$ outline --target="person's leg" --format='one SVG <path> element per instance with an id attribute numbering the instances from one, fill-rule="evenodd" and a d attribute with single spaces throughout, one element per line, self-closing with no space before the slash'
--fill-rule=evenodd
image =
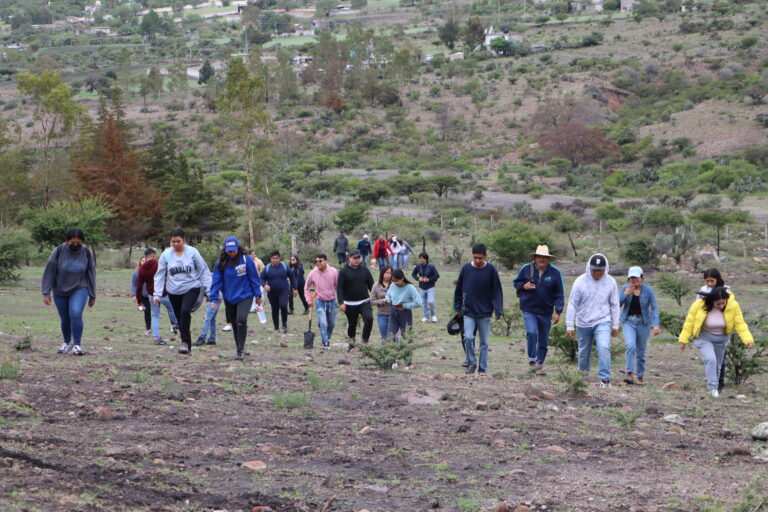
<path id="1" fill-rule="evenodd" d="M 391 339 L 392 343 L 397 343 L 399 339 L 400 316 L 400 311 L 393 308 L 389 316 L 388 331 L 387 338 Z"/>
<path id="2" fill-rule="evenodd" d="M 429 316 L 436 320 L 435 296 L 435 289 L 434 287 L 427 290 L 427 306 L 429 310 Z"/>
<path id="3" fill-rule="evenodd" d="M 183 296 L 181 295 L 168 294 L 167 298 L 171 306 L 174 318 L 177 322 L 174 325 L 178 327 L 179 325 L 179 320 L 181 316 L 181 308 Z"/>
<path id="4" fill-rule="evenodd" d="M 609 321 L 596 325 L 595 334 L 595 338 L 597 346 L 598 356 L 598 371 L 601 382 L 610 382 L 611 378 L 611 352 L 610 348 L 611 340 L 611 325 Z"/>
<path id="5" fill-rule="evenodd" d="M 360 306 L 351 306 L 347 305 L 344 312 L 348 322 L 347 333 L 347 338 L 354 340 L 356 336 L 357 322 L 360 311 Z"/>
<path id="6" fill-rule="evenodd" d="M 585 377 L 589 375 L 592 346 L 594 339 L 594 335 L 595 327 L 580 327 L 576 326 L 576 333 L 578 341 L 578 369 L 583 373 Z"/>
<path id="7" fill-rule="evenodd" d="M 475 355 L 475 344 L 474 337 L 476 322 L 474 318 L 466 316 L 464 316 L 464 331 L 463 333 L 464 345 L 468 366 L 468 372 L 475 370 L 477 363 Z"/>
<path id="8" fill-rule="evenodd" d="M 622 324 L 622 330 L 625 342 L 625 367 L 627 374 L 634 373 L 637 355 L 637 344 L 638 332 L 636 328 L 637 322 L 633 318 L 629 318 Z M 641 376 L 638 367 L 638 376 Z"/>
<path id="9" fill-rule="evenodd" d="M 224 308 L 225 316 L 226 320 L 233 319 L 232 328 L 232 334 L 237 346 L 238 333 L 237 326 L 234 320 L 236 318 L 237 312 L 238 304 L 230 303 L 226 301 L 223 301 L 223 304 L 219 307 L 223 306 Z"/>
<path id="10" fill-rule="evenodd" d="M 491 317 L 485 317 L 477 320 L 476 321 L 478 332 L 478 336 L 480 340 L 479 349 L 479 364 L 478 371 L 482 373 L 487 373 L 488 365 L 488 357 Z"/>
<path id="11" fill-rule="evenodd" d="M 539 365 L 543 365 L 548 351 L 548 346 L 549 336 L 552 324 L 551 323 L 551 316 L 547 315 L 537 315 L 538 331 L 538 339 L 537 362 Z"/>
<path id="12" fill-rule="evenodd" d="M 227 324 L 232 325 L 234 321 L 234 315 L 235 311 L 233 310 L 230 311 L 229 309 L 225 308 L 225 316 L 226 322 Z"/>
<path id="13" fill-rule="evenodd" d="M 192 310 L 199 295 L 200 289 L 198 288 L 193 288 L 181 296 L 179 322 L 179 328 L 182 345 L 186 344 L 189 351 L 191 351 L 191 318 Z"/>
<path id="14" fill-rule="evenodd" d="M 286 289 L 280 296 L 280 311 L 282 323 L 283 330 L 287 331 L 288 307 L 289 298 L 292 294 L 290 289 Z"/>
<path id="15" fill-rule="evenodd" d="M 534 364 L 537 360 L 538 354 L 537 350 L 539 333 L 538 332 L 538 324 L 536 315 L 532 313 L 523 311 L 523 317 L 526 334 L 527 346 L 527 352 L 529 364 Z"/>
<path id="16" fill-rule="evenodd" d="M 267 294 L 270 305 L 272 319 L 275 331 L 279 329 L 280 300 L 280 296 L 271 291 Z"/>
<path id="17" fill-rule="evenodd" d="M 320 333 L 321 341 L 323 346 L 327 346 L 329 341 L 330 336 L 328 334 L 328 318 L 326 305 L 326 301 L 316 298 L 314 302 L 314 307 L 317 317 L 318 329 Z"/>
<path id="18" fill-rule="evenodd" d="M 219 310 L 222 306 L 221 303 L 216 309 L 211 311 L 211 314 L 209 320 L 209 336 L 206 344 L 211 345 L 215 345 L 217 342 L 217 321 L 216 321 Z"/>
<path id="19" fill-rule="evenodd" d="M 377 322 L 381 337 L 382 341 L 386 340 L 389 320 L 389 315 L 384 315 L 380 313 L 377 313 Z"/>
<path id="20" fill-rule="evenodd" d="M 288 308 L 289 314 L 294 314 L 294 298 L 292 294 L 289 295 L 288 304 Z"/>
<path id="21" fill-rule="evenodd" d="M 427 322 L 429 320 L 428 297 L 428 291 L 430 290 L 419 289 L 419 292 L 421 300 L 423 312 L 423 322 Z"/>
<path id="22" fill-rule="evenodd" d="M 646 364 L 646 354 L 652 326 L 650 324 L 646 325 L 638 324 L 636 327 L 636 338 L 637 376 L 641 378 L 644 376 Z"/>
<path id="23" fill-rule="evenodd" d="M 709 390 L 717 389 L 718 384 L 717 357 L 713 344 L 708 341 L 699 339 L 694 340 L 694 345 L 698 348 L 700 356 L 704 363 L 704 368 L 707 385 Z"/>
<path id="24" fill-rule="evenodd" d="M 409 256 L 407 253 L 403 253 L 403 263 L 402 268 L 406 270 L 408 269 L 408 266 Z"/>
<path id="25" fill-rule="evenodd" d="M 147 331 L 151 331 L 151 327 L 152 323 L 150 301 L 148 297 L 141 296 L 140 304 L 144 306 L 144 312 L 143 310 L 144 315 L 145 325 Z"/>
<path id="26" fill-rule="evenodd" d="M 246 299 L 234 306 L 233 317 L 234 317 L 233 330 L 235 334 L 235 341 L 237 354 L 242 356 L 243 355 L 247 334 L 247 321 L 250 307 L 251 299 Z"/>
<path id="27" fill-rule="evenodd" d="M 149 305 L 151 314 L 151 328 L 153 340 L 157 341 L 161 338 L 159 325 L 161 308 L 160 304 L 155 305 L 153 301 L 149 301 Z"/>
<path id="28" fill-rule="evenodd" d="M 64 343 L 68 345 L 72 340 L 72 332 L 69 311 L 69 305 L 70 297 L 53 294 L 53 300 L 60 318 L 60 327 L 62 334 Z"/>
<path id="29" fill-rule="evenodd" d="M 178 316 L 175 311 L 170 299 L 169 295 L 160 298 L 160 303 L 166 308 L 168 316 L 170 322 L 172 327 L 177 328 L 179 324 L 178 320 Z"/>
<path id="30" fill-rule="evenodd" d="M 306 299 L 305 295 L 303 291 L 303 285 L 299 290 L 299 296 L 305 310 L 305 315 L 309 307 L 309 305 Z"/>
<path id="31" fill-rule="evenodd" d="M 724 365 L 728 341 L 717 343 L 712 343 L 716 358 L 717 366 L 718 386 L 718 390 L 720 385 L 719 381 L 721 370 Z"/>
<path id="32" fill-rule="evenodd" d="M 370 302 L 366 302 L 360 306 L 360 312 L 362 316 L 363 325 L 362 336 L 362 340 L 364 344 L 369 342 L 372 329 L 373 325 L 373 315 L 372 306 Z"/>
<path id="33" fill-rule="evenodd" d="M 720 367 L 720 371 L 718 385 L 718 391 L 722 391 L 724 387 L 726 370 L 726 361 L 724 358 Z M 730 338 L 725 347 L 727 352 L 727 348 L 729 343 L 733 341 Z"/>
<path id="34" fill-rule="evenodd" d="M 73 293 L 69 298 L 69 316 L 73 342 L 76 347 L 81 345 L 82 334 L 84 329 L 83 314 L 85 308 L 89 297 L 87 288 L 80 288 Z"/>
<path id="35" fill-rule="evenodd" d="M 338 312 L 338 306 L 337 301 L 333 299 L 327 302 L 326 310 L 327 318 L 327 324 L 328 340 L 330 341 L 334 330 Z"/>

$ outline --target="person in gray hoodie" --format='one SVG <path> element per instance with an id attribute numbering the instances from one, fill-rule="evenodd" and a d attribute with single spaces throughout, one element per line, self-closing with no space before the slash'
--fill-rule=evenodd
<path id="1" fill-rule="evenodd" d="M 598 253 L 591 256 L 586 265 L 586 272 L 575 280 L 569 296 L 566 317 L 567 336 L 572 339 L 575 333 L 578 337 L 578 368 L 586 377 L 589 373 L 592 345 L 596 341 L 598 354 L 598 372 L 602 387 L 610 387 L 611 354 L 610 349 L 611 337 L 618 335 L 620 315 L 618 288 L 614 278 L 608 275 L 609 269 L 608 261 L 603 254 Z"/>
<path id="2" fill-rule="evenodd" d="M 95 305 L 96 291 L 96 277 L 95 260 L 85 243 L 85 235 L 81 229 L 73 228 L 68 231 L 65 237 L 66 242 L 52 251 L 45 268 L 41 286 L 44 304 L 51 305 L 53 299 L 59 315 L 63 341 L 58 352 L 64 354 L 70 351 L 75 355 L 83 355 L 81 340 L 84 328 L 83 313 L 86 303 L 91 307 Z"/>
<path id="3" fill-rule="evenodd" d="M 191 354 L 191 313 L 196 306 L 201 292 L 207 297 L 209 293 L 212 279 L 211 272 L 197 249 L 186 244 L 184 231 L 180 228 L 172 229 L 170 238 L 171 246 L 163 252 L 159 259 L 157 271 L 154 278 L 154 304 L 159 305 L 164 290 L 168 291 L 168 296 L 178 320 L 181 342 L 179 353 L 184 354 Z"/>

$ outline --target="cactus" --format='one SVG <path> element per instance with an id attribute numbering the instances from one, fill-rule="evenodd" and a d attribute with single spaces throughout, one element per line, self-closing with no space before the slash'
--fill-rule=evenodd
<path id="1" fill-rule="evenodd" d="M 672 234 L 666 234 L 662 232 L 657 233 L 654 245 L 661 252 L 673 257 L 678 265 L 680 265 L 682 258 L 694 245 L 696 241 L 696 236 L 691 226 L 678 226 Z"/>

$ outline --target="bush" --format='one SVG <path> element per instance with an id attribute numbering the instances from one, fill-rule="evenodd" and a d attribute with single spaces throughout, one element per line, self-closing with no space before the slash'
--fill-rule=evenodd
<path id="1" fill-rule="evenodd" d="M 107 221 L 114 216 L 105 200 L 99 197 L 77 201 L 62 201 L 51 203 L 48 208 L 28 208 L 22 211 L 21 216 L 25 226 L 30 232 L 33 241 L 43 247 L 50 247 L 57 246 L 64 242 L 64 238 L 68 229 L 75 227 L 82 229 L 86 237 L 86 243 L 90 246 L 98 245 L 108 240 L 105 230 Z"/>
<path id="2" fill-rule="evenodd" d="M 279 410 L 301 408 L 309 407 L 310 403 L 310 399 L 305 393 L 299 392 L 277 392 L 274 396 L 274 408 Z"/>
<path id="3" fill-rule="evenodd" d="M 395 368 L 395 363 L 410 363 L 413 358 L 413 354 L 416 349 L 428 346 L 426 343 L 419 344 L 413 343 L 413 337 L 412 330 L 408 328 L 397 344 L 387 341 L 380 343 L 370 343 L 360 345 L 361 355 L 366 359 L 370 360 L 363 364 L 368 367 L 374 367 L 385 371 Z"/>
<path id="4" fill-rule="evenodd" d="M 677 338 L 682 330 L 683 324 L 683 318 L 680 314 L 676 314 L 660 309 L 660 326 Z"/>
<path id="5" fill-rule="evenodd" d="M 757 341 L 751 354 L 746 348 L 736 333 L 727 348 L 726 357 L 726 374 L 729 379 L 734 385 L 738 386 L 742 384 L 752 376 L 762 374 L 768 371 L 768 362 L 764 357 L 768 344 L 765 340 Z"/>
<path id="6" fill-rule="evenodd" d="M 6 358 L 0 366 L 0 380 L 12 380 L 14 381 L 18 379 L 20 372 L 20 365 Z"/>
<path id="7" fill-rule="evenodd" d="M 563 323 L 559 323 L 551 328 L 549 341 L 549 345 L 558 351 L 558 353 L 571 363 L 576 363 L 578 355 L 578 340 L 576 336 L 569 338 L 566 333 L 566 328 Z"/>
<path id="8" fill-rule="evenodd" d="M 588 385 L 579 371 L 571 367 L 560 367 L 559 372 L 558 379 L 565 384 L 565 392 L 572 395 L 577 395 L 586 393 Z"/>
<path id="9" fill-rule="evenodd" d="M 502 315 L 500 319 L 491 324 L 491 331 L 498 336 L 510 337 L 514 327 L 523 325 L 522 311 L 517 306 L 509 306 L 503 308 Z"/>
<path id="10" fill-rule="evenodd" d="M 657 261 L 658 257 L 658 253 L 653 241 L 649 237 L 642 236 L 634 238 L 627 242 L 621 252 L 621 256 L 626 263 L 630 265 L 637 265 L 641 266 L 650 265 L 654 265 Z"/>
<path id="11" fill-rule="evenodd" d="M 495 254 L 500 262 L 508 269 L 513 269 L 516 264 L 521 264 L 530 261 L 530 254 L 538 245 L 545 244 L 553 247 L 553 242 L 549 234 L 533 227 L 528 223 L 520 221 L 509 221 L 502 224 L 500 228 L 490 234 L 488 246 Z"/>
<path id="12" fill-rule="evenodd" d="M 333 222 L 337 229 L 346 233 L 350 233 L 357 227 L 364 223 L 368 220 L 369 211 L 369 207 L 363 204 L 352 204 L 346 206 L 337 212 Z"/>
<path id="13" fill-rule="evenodd" d="M 30 238 L 26 231 L 18 229 L 5 229 L 0 234 L 0 283 L 9 283 L 17 281 L 21 278 L 17 272 L 26 254 L 26 250 L 30 243 Z"/>
<path id="14" fill-rule="evenodd" d="M 683 225 L 685 222 L 685 217 L 676 208 L 668 207 L 649 209 L 644 216 L 644 223 L 649 226 L 658 227 L 675 227 Z"/>
<path id="15" fill-rule="evenodd" d="M 662 274 L 659 281 L 658 286 L 661 291 L 671 296 L 680 307 L 682 307 L 682 299 L 689 294 L 692 286 L 683 275 L 667 274 Z"/>

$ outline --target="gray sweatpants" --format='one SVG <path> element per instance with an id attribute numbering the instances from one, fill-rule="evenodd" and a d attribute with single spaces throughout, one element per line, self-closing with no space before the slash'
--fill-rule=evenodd
<path id="1" fill-rule="evenodd" d="M 696 338 L 693 343 L 698 348 L 701 358 L 704 362 L 704 366 L 708 389 L 718 389 L 719 374 L 724 360 L 727 346 L 730 338 L 728 334 L 717 335 L 702 329 L 699 338 Z"/>

